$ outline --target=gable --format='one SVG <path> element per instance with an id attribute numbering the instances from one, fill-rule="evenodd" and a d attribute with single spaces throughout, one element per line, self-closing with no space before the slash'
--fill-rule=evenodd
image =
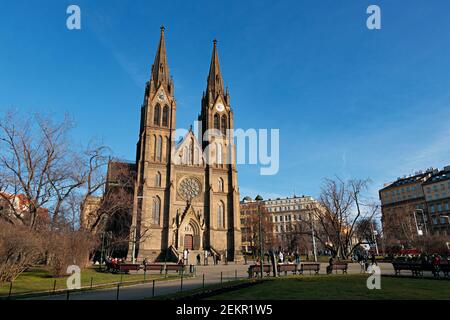
<path id="1" fill-rule="evenodd" d="M 205 160 L 203 154 L 202 148 L 200 144 L 195 136 L 191 130 L 190 130 L 179 144 L 176 146 L 173 161 L 176 165 L 199 166 L 205 166 Z"/>

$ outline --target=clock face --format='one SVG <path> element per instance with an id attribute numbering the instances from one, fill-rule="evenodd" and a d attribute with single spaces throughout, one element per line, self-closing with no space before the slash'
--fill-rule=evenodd
<path id="1" fill-rule="evenodd" d="M 181 197 L 185 200 L 190 201 L 195 198 L 199 195 L 201 191 L 201 187 L 200 182 L 196 179 L 192 177 L 189 177 L 182 180 L 179 186 L 179 193 Z"/>
<path id="2" fill-rule="evenodd" d="M 165 96 L 164 93 L 161 92 L 158 96 L 158 98 L 160 101 L 164 101 L 165 100 Z"/>
<path id="3" fill-rule="evenodd" d="M 216 106 L 216 110 L 220 112 L 224 111 L 224 107 L 223 104 L 219 104 Z"/>

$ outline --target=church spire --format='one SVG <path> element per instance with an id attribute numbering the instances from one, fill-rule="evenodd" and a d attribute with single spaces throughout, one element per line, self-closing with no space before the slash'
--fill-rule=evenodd
<path id="1" fill-rule="evenodd" d="M 169 68 L 167 60 L 166 48 L 165 41 L 165 36 L 164 34 L 165 30 L 164 26 L 161 26 L 161 31 L 160 40 L 158 48 L 152 69 L 151 79 L 154 85 L 154 89 L 157 90 L 161 84 L 165 84 L 165 88 L 170 91 L 171 87 L 171 81 Z"/>
<path id="2" fill-rule="evenodd" d="M 213 44 L 213 51 L 211 61 L 210 69 L 208 77 L 207 88 L 206 94 L 209 96 L 211 95 L 214 100 L 216 99 L 219 94 L 224 95 L 224 87 L 223 80 L 220 68 L 217 46 L 217 41 L 218 40 L 214 39 Z"/>

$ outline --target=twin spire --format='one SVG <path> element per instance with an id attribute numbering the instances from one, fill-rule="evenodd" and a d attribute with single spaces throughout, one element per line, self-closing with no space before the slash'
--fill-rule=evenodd
<path id="1" fill-rule="evenodd" d="M 172 93 L 171 86 L 172 88 L 172 80 L 170 76 L 169 66 L 168 65 L 165 41 L 165 30 L 164 26 L 161 26 L 161 33 L 160 40 L 154 63 L 152 67 L 151 79 L 154 85 L 155 92 L 161 84 L 165 84 L 170 93 Z M 207 81 L 207 95 L 211 94 L 214 100 L 219 95 L 224 95 L 224 85 L 219 62 L 217 46 L 217 40 L 214 38 L 213 45 L 213 50 L 208 78 Z"/>
<path id="2" fill-rule="evenodd" d="M 161 33 L 160 40 L 158 48 L 152 69 L 151 80 L 153 81 L 156 91 L 161 84 L 165 84 L 168 88 L 171 84 L 170 72 L 167 59 L 166 47 L 165 42 L 165 38 L 164 34 L 165 30 L 164 26 L 161 26 Z"/>

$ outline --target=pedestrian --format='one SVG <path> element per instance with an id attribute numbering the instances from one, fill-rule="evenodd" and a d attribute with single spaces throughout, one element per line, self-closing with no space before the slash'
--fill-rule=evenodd
<path id="1" fill-rule="evenodd" d="M 279 262 L 282 264 L 284 261 L 284 256 L 282 252 L 283 251 L 280 251 L 279 256 Z"/>
<path id="2" fill-rule="evenodd" d="M 205 249 L 204 252 L 204 265 L 207 266 L 208 264 L 208 250 Z"/>
<path id="3" fill-rule="evenodd" d="M 183 255 L 184 265 L 188 265 L 188 261 L 189 251 L 188 249 L 185 249 L 183 253 Z"/>
<path id="4" fill-rule="evenodd" d="M 197 265 L 200 265 L 201 263 L 201 257 L 199 252 L 197 255 Z"/>
<path id="5" fill-rule="evenodd" d="M 299 265 L 300 263 L 300 256 L 298 252 L 296 251 L 294 255 L 295 259 L 295 264 Z"/>
<path id="6" fill-rule="evenodd" d="M 436 254 L 433 260 L 433 274 L 435 277 L 439 277 L 440 269 L 441 259 L 439 255 L 437 254 Z"/>
<path id="7" fill-rule="evenodd" d="M 327 273 L 327 274 L 331 274 L 333 270 L 334 260 L 332 256 L 329 260 L 329 264 L 326 269 Z"/>
<path id="8" fill-rule="evenodd" d="M 376 258 L 375 254 L 373 253 L 372 252 L 371 259 L 372 266 L 375 265 L 377 265 Z"/>

